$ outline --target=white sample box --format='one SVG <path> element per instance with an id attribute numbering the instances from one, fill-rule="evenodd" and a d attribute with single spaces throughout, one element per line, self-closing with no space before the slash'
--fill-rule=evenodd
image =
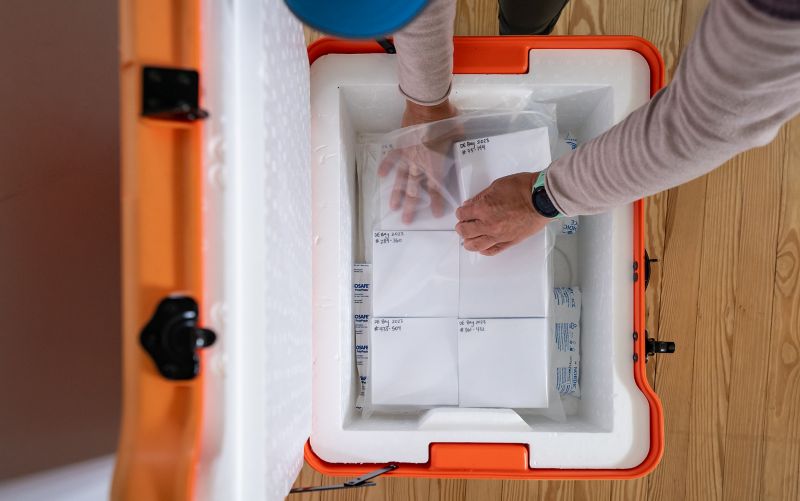
<path id="1" fill-rule="evenodd" d="M 485 256 L 460 248 L 460 295 L 459 318 L 485 317 L 547 317 L 548 299 L 551 291 L 550 268 L 548 257 L 550 239 L 544 230 L 495 256 Z M 460 174 L 462 197 L 468 200 L 486 188 L 496 179 L 520 172 L 534 172 L 546 168 L 551 161 L 548 129 L 543 127 L 529 130 L 459 142 L 454 147 L 457 168 Z"/>
<path id="2" fill-rule="evenodd" d="M 454 145 L 454 154 L 462 199 L 466 200 L 473 197 L 485 189 L 496 179 L 520 172 L 537 172 L 548 167 L 551 161 L 549 135 L 547 127 L 526 130 L 494 136 L 474 139 L 459 142 Z"/>
<path id="3" fill-rule="evenodd" d="M 376 406 L 437 406 L 458 405 L 459 397 L 458 341 L 457 322 L 456 318 L 374 318 L 371 331 L 371 361 L 370 388 L 372 404 Z"/>
<path id="4" fill-rule="evenodd" d="M 550 279 L 551 274 L 547 255 L 550 238 L 546 231 L 542 231 L 537 234 L 495 256 L 484 256 L 460 247 L 459 317 L 466 318 L 489 317 L 546 317 L 548 313 L 549 296 L 551 292 Z"/>
<path id="5" fill-rule="evenodd" d="M 453 231 L 374 231 L 373 236 L 373 317 L 457 317 L 459 300 L 459 236 Z"/>
<path id="6" fill-rule="evenodd" d="M 459 403 L 460 407 L 523 408 L 548 408 L 548 365 L 547 320 L 540 318 L 522 319 L 458 319 L 458 355 Z"/>

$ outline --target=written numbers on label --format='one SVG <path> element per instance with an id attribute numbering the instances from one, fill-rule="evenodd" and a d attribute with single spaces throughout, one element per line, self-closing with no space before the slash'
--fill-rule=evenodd
<path id="1" fill-rule="evenodd" d="M 487 326 L 487 321 L 484 319 L 459 319 L 459 332 L 465 333 L 482 332 L 486 332 Z"/>
<path id="2" fill-rule="evenodd" d="M 459 150 L 462 155 L 466 155 L 474 153 L 478 151 L 486 151 L 487 146 L 490 142 L 490 138 L 480 138 L 482 139 L 469 140 L 459 143 Z"/>
<path id="3" fill-rule="evenodd" d="M 375 231 L 374 234 L 374 240 L 375 244 L 382 245 L 401 244 L 404 240 L 404 231 Z"/>
<path id="4" fill-rule="evenodd" d="M 403 326 L 403 321 L 402 317 L 397 319 L 375 319 L 374 324 L 374 332 L 398 332 L 402 330 Z"/>

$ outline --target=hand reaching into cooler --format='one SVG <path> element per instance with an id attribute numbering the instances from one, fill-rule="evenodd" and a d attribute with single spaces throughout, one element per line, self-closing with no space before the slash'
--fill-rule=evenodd
<path id="1" fill-rule="evenodd" d="M 431 211 L 434 217 L 441 217 L 444 213 L 448 196 L 443 184 L 448 166 L 447 157 L 453 142 L 459 132 L 448 128 L 452 126 L 446 122 L 439 126 L 433 126 L 417 133 L 425 135 L 409 142 L 409 146 L 397 145 L 388 153 L 381 163 L 378 172 L 381 177 L 386 177 L 390 172 L 395 171 L 395 180 L 389 203 L 391 210 L 402 210 L 402 222 L 409 225 L 414 219 L 415 214 L 425 198 L 429 197 Z M 443 103 L 432 106 L 425 106 L 407 101 L 402 123 L 403 128 L 455 117 L 458 113 L 457 109 L 446 99 Z"/>
<path id="2" fill-rule="evenodd" d="M 519 173 L 497 179 L 487 188 L 462 204 L 455 212 L 459 222 L 456 226 L 456 230 L 464 239 L 464 248 L 470 251 L 476 251 L 483 255 L 492 256 L 541 231 L 550 221 L 534 209 L 531 196 L 533 183 L 538 173 Z"/>

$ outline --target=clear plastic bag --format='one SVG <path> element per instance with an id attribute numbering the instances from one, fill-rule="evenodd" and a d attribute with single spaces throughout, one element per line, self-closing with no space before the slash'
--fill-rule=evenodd
<path id="1" fill-rule="evenodd" d="M 372 266 L 372 304 L 369 347 L 369 385 L 365 386 L 364 415 L 374 412 L 414 412 L 439 406 L 510 408 L 563 421 L 565 416 L 552 377 L 551 326 L 548 315 L 553 283 L 550 256 L 554 239 L 550 228 L 491 258 L 467 251 L 455 230 L 455 211 L 464 201 L 488 187 L 494 179 L 519 172 L 533 172 L 546 168 L 559 142 L 555 120 L 555 104 L 527 104 L 523 111 L 465 113 L 450 119 L 402 129 L 382 135 L 363 135 L 357 158 L 359 192 L 359 248 L 356 254 Z"/>
<path id="2" fill-rule="evenodd" d="M 456 222 L 454 211 L 465 200 L 470 189 L 479 187 L 468 174 L 462 175 L 461 165 L 474 145 L 473 153 L 478 155 L 489 145 L 476 142 L 502 136 L 506 137 L 515 133 L 528 134 L 537 129 L 546 131 L 552 150 L 557 146 L 557 131 L 555 123 L 555 105 L 543 104 L 536 109 L 516 112 L 490 113 L 479 112 L 463 114 L 446 120 L 400 129 L 382 136 L 379 140 L 380 147 L 373 146 L 365 148 L 364 165 L 374 176 L 365 175 L 361 182 L 376 182 L 376 187 L 362 185 L 363 190 L 376 193 L 374 200 L 373 230 L 451 230 Z M 521 151 L 511 152 L 504 157 L 497 157 L 496 167 L 501 168 L 507 160 L 517 164 L 529 158 L 525 142 L 516 141 Z"/>
<path id="3" fill-rule="evenodd" d="M 564 139 L 558 136 L 555 104 L 534 102 L 529 94 L 514 93 L 500 102 L 491 102 L 494 111 L 470 111 L 446 120 L 399 129 L 385 134 L 363 133 L 359 136 L 356 158 L 359 211 L 358 245 L 356 251 L 358 259 L 364 262 L 371 262 L 370 238 L 373 230 L 452 230 L 457 222 L 454 213 L 464 200 L 469 188 L 469 179 L 459 180 L 454 149 L 458 143 L 543 128 L 547 130 L 550 146 L 550 158 L 557 158 L 564 147 Z M 412 204 L 403 203 L 406 192 L 416 192 L 416 201 Z M 516 155 L 522 162 L 526 158 L 524 150 Z M 393 197 L 401 203 L 392 205 Z M 479 186 L 475 181 L 470 186 Z M 473 103 L 474 97 L 466 102 Z"/>

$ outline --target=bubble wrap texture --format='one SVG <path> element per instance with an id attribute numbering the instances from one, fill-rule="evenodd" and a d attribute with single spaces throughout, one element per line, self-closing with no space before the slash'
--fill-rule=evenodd
<path id="1" fill-rule="evenodd" d="M 283 500 L 303 465 L 303 447 L 310 434 L 311 410 L 311 189 L 310 165 L 309 66 L 301 25 L 290 13 L 282 0 L 261 0 L 265 3 L 263 61 L 260 73 L 265 91 L 265 124 L 264 146 L 266 150 L 264 211 L 266 262 L 264 280 L 267 302 L 264 306 L 267 332 L 251 334 L 266 336 L 267 365 L 265 410 L 267 485 L 268 499 Z"/>

